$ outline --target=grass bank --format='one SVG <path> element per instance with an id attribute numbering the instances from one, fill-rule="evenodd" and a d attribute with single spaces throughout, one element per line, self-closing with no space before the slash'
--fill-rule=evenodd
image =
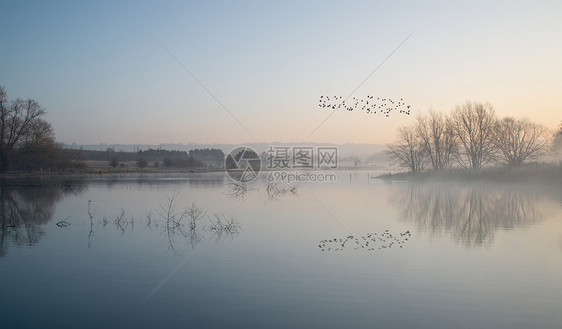
<path id="1" fill-rule="evenodd" d="M 512 168 L 490 167 L 477 170 L 458 168 L 454 168 L 438 171 L 432 171 L 430 170 L 418 173 L 406 172 L 380 175 L 372 178 L 393 181 L 470 181 L 499 182 L 535 183 L 558 184 L 562 184 L 562 163 L 552 164 L 535 164 Z"/>

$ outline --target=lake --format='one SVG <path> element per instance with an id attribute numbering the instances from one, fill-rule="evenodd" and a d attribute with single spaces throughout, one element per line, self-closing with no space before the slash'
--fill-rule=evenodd
<path id="1" fill-rule="evenodd" d="M 221 173 L 103 177 L 70 186 L 2 187 L 0 191 L 0 271 L 2 328 L 116 328 L 120 327 L 269 328 L 321 327 L 421 328 L 562 328 L 562 186 L 445 182 L 438 183 L 388 182 L 370 178 L 367 172 L 339 172 L 337 182 L 268 185 L 264 174 L 244 188 L 231 185 L 228 177 Z"/>

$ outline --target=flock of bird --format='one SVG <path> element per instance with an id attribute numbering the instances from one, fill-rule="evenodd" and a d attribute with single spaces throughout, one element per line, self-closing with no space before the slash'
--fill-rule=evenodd
<path id="1" fill-rule="evenodd" d="M 319 101 L 319 108 L 326 108 L 334 110 L 342 108 L 351 111 L 358 109 L 364 110 L 368 113 L 381 113 L 388 117 L 391 111 L 399 110 L 399 113 L 409 115 L 410 113 L 410 105 L 406 105 L 402 97 L 398 102 L 390 98 L 382 98 L 371 96 L 367 96 L 366 99 L 362 99 L 354 97 L 351 99 L 345 99 L 341 96 L 327 96 L 321 95 Z"/>
<path id="2" fill-rule="evenodd" d="M 343 239 L 334 238 L 334 239 L 321 240 L 319 246 L 322 251 L 342 251 L 351 245 L 355 250 L 361 249 L 376 250 L 388 249 L 394 247 L 398 247 L 402 248 L 412 235 L 409 231 L 403 232 L 396 236 L 392 235 L 389 230 L 385 230 L 382 234 L 370 233 L 361 237 L 355 237 L 351 235 Z"/>

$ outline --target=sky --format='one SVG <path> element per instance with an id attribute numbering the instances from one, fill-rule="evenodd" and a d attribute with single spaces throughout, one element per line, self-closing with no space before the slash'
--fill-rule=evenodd
<path id="1" fill-rule="evenodd" d="M 411 124 L 416 116 L 430 109 L 446 113 L 466 100 L 491 103 L 499 116 L 527 117 L 554 130 L 562 119 L 562 37 L 562 1 L 276 1 L 2 1 L 0 5 L 0 85 L 6 88 L 9 98 L 33 98 L 47 109 L 46 119 L 54 126 L 57 141 L 78 144 L 115 143 L 129 144 L 286 142 L 353 143 L 383 144 L 393 142 L 398 126 Z M 402 99 L 411 106 L 411 113 L 369 114 L 359 109 L 333 111 L 318 107 L 320 95 L 364 98 L 368 95 L 383 98 Z"/>

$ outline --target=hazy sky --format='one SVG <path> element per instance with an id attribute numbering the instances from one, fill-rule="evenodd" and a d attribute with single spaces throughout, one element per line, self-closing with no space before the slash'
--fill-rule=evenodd
<path id="1" fill-rule="evenodd" d="M 428 109 L 447 111 L 466 100 L 489 101 L 500 115 L 526 116 L 553 129 L 562 119 L 562 1 L 387 1 L 266 1 L 245 2 L 239 1 L 210 2 L 94 1 L 1 1 L 0 6 L 0 84 L 6 87 L 10 98 L 34 98 L 48 109 L 47 119 L 53 124 L 58 141 L 70 143 L 239 143 L 256 141 L 362 143 L 387 143 L 394 139 L 396 127 L 413 121 L 415 114 Z M 415 32 L 352 96 L 403 99 L 412 106 L 413 114 L 372 115 L 360 110 L 338 111 L 311 136 L 309 135 L 331 111 L 317 107 L 320 95 L 348 96 L 411 32 Z M 158 42 L 164 45 L 253 135 L 248 134 L 175 60 Z"/>

